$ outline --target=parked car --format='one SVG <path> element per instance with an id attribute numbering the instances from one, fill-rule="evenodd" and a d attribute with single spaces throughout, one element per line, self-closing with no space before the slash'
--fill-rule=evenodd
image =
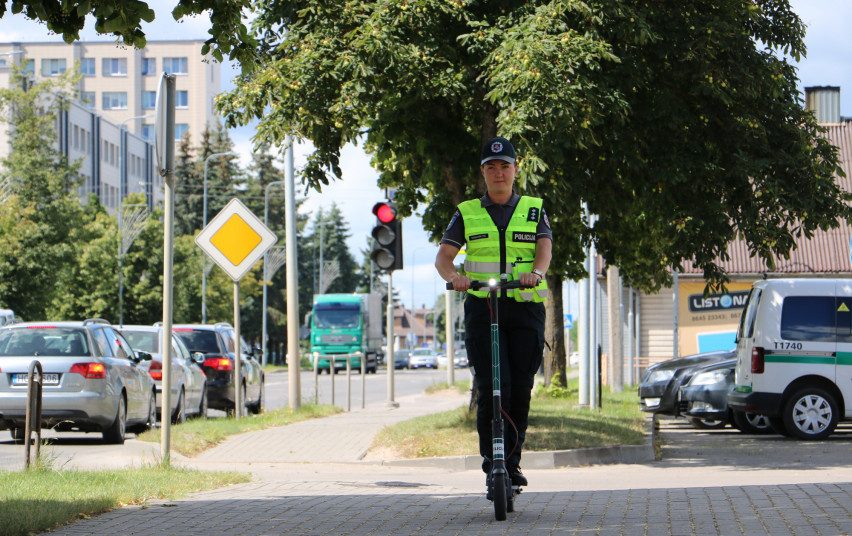
<path id="1" fill-rule="evenodd" d="M 424 348 L 414 349 L 411 353 L 408 366 L 409 369 L 426 368 L 438 369 L 438 362 L 437 355 L 432 349 Z"/>
<path id="2" fill-rule="evenodd" d="M 728 407 L 727 400 L 728 394 L 734 389 L 734 373 L 737 359 L 726 359 L 726 360 L 696 367 L 692 372 L 692 378 L 685 384 L 681 386 L 678 398 L 679 404 L 679 413 L 693 419 L 698 419 L 701 426 L 712 428 L 724 427 L 727 422 L 744 433 L 759 434 L 771 431 L 767 417 L 763 415 L 734 411 Z"/>
<path id="3" fill-rule="evenodd" d="M 694 367 L 733 358 L 735 354 L 733 351 L 718 351 L 698 354 L 665 361 L 649 366 L 644 373 L 639 386 L 639 397 L 642 411 L 678 416 L 677 396 L 680 386 L 686 384 L 692 377 Z M 699 419 L 695 419 L 691 422 L 698 427 L 704 427 Z"/>
<path id="4" fill-rule="evenodd" d="M 207 400 L 206 375 L 202 369 L 203 358 L 200 354 L 193 357 L 181 339 L 173 333 L 172 342 L 172 367 L 170 413 L 172 422 L 179 423 L 184 422 L 189 414 L 206 418 L 207 410 Z M 141 363 L 153 380 L 157 394 L 157 413 L 162 416 L 162 388 L 163 364 L 161 348 L 162 330 L 161 326 L 126 325 L 120 330 L 135 351 L 143 351 L 151 354 L 152 360 Z"/>
<path id="5" fill-rule="evenodd" d="M 773 429 L 780 434 L 813 440 L 826 438 L 832 433 L 840 420 L 852 420 L 852 279 L 776 279 L 756 281 L 749 295 L 737 334 L 737 360 L 734 391 L 729 394 L 728 403 L 734 410 L 767 415 Z"/>
<path id="6" fill-rule="evenodd" d="M 454 354 L 454 362 L 456 368 L 461 368 L 468 367 L 469 363 L 466 348 L 455 350 Z"/>
<path id="7" fill-rule="evenodd" d="M 42 365 L 44 374 L 42 409 L 43 427 L 66 431 L 101 432 L 106 443 L 123 444 L 126 431 L 140 433 L 156 423 L 156 396 L 152 378 L 140 364 L 152 357 L 144 352 L 134 353 L 125 338 L 105 320 L 90 319 L 82 322 L 28 322 L 0 328 L 0 422 L 10 429 L 13 439 L 22 439 L 27 397 L 28 370 L 32 361 L 37 359 Z"/>
<path id="8" fill-rule="evenodd" d="M 203 354 L 195 357 L 201 360 L 202 367 L 207 377 L 206 383 L 208 404 L 210 408 L 222 410 L 231 413 L 235 411 L 235 384 L 234 380 L 236 339 L 233 327 L 226 323 L 218 323 L 214 325 L 198 324 L 175 325 L 173 331 L 186 346 L 192 354 Z M 251 413 L 256 414 L 263 412 L 263 405 L 265 376 L 258 358 L 261 350 L 249 347 L 244 340 L 240 342 L 241 356 L 241 375 L 239 383 L 242 393 L 243 406 Z"/>
<path id="9" fill-rule="evenodd" d="M 410 352 L 406 350 L 400 350 L 394 352 L 394 369 L 398 370 L 401 369 L 407 369 L 409 365 Z"/>

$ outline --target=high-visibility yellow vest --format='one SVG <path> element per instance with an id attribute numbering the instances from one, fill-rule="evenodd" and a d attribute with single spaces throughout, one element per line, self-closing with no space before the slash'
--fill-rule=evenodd
<path id="1" fill-rule="evenodd" d="M 521 196 L 506 229 L 499 229 L 481 203 L 480 199 L 465 201 L 458 206 L 464 222 L 467 255 L 464 264 L 466 275 L 472 280 L 486 281 L 492 278 L 499 280 L 502 271 L 508 274 L 510 281 L 518 279 L 520 273 L 532 272 L 535 255 L 537 226 L 541 217 L 542 199 L 528 196 Z M 548 295 L 546 280 L 542 279 L 541 283 L 532 289 L 519 289 L 507 291 L 507 295 L 520 302 L 544 302 Z M 467 290 L 474 296 L 485 297 L 489 294 L 486 290 Z"/>

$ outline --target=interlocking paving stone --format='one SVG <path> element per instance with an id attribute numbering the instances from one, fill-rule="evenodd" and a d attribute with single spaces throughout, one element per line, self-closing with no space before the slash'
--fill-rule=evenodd
<path id="1" fill-rule="evenodd" d="M 454 488 L 432 485 L 414 488 L 385 488 L 350 482 L 254 482 L 221 490 L 197 494 L 184 501 L 153 503 L 147 508 L 128 507 L 58 529 L 54 534 L 66 535 L 114 533 L 117 526 L 123 535 L 162 536 L 173 534 L 235 534 L 258 535 L 273 534 L 306 535 L 335 534 L 357 536 L 392 534 L 452 535 L 459 534 L 635 535 L 680 534 L 691 536 L 742 534 L 837 534 L 849 533 L 852 517 L 852 482 L 833 486 L 832 515 L 813 515 L 794 497 L 813 496 L 822 492 L 816 484 L 722 487 L 696 492 L 677 489 L 651 493 L 647 490 L 604 490 L 600 492 L 525 492 L 516 498 L 516 512 L 510 514 L 507 522 L 495 522 L 491 505 L 480 495 L 461 493 Z M 756 513 L 748 507 L 768 494 L 791 499 L 781 518 L 774 511 Z M 636 505 L 649 496 L 660 502 L 646 508 L 625 508 L 626 503 Z M 719 499 L 711 502 L 712 511 L 706 510 L 708 493 Z M 661 504 L 666 506 L 665 514 L 659 510 Z"/>

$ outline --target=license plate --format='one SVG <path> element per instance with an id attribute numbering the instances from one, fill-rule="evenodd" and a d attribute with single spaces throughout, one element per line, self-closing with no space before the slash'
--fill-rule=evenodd
<path id="1" fill-rule="evenodd" d="M 43 376 L 43 385 L 59 385 L 60 374 L 56 373 L 45 373 Z M 28 374 L 14 374 L 12 377 L 12 385 L 28 385 Z"/>

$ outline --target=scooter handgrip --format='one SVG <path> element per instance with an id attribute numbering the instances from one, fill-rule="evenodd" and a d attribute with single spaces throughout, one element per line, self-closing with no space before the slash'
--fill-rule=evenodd
<path id="1" fill-rule="evenodd" d="M 451 282 L 447 282 L 445 286 L 446 290 L 454 290 L 454 287 L 452 283 Z"/>

